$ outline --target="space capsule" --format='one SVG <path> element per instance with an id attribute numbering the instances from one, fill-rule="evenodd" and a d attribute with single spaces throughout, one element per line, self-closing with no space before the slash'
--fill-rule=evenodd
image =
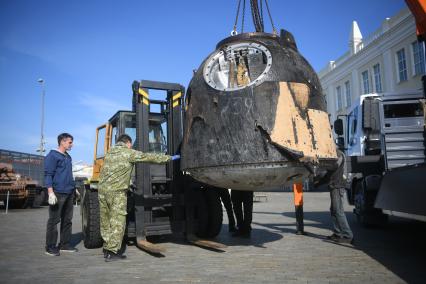
<path id="1" fill-rule="evenodd" d="M 258 191 L 281 187 L 302 181 L 322 169 L 330 168 L 336 159 L 336 152 L 324 98 L 319 80 L 312 67 L 298 51 L 294 38 L 288 31 L 282 30 L 280 35 L 259 32 L 245 33 L 229 37 L 219 42 L 215 51 L 208 56 L 194 74 L 187 90 L 184 135 L 182 145 L 182 156 L 181 167 L 196 179 L 204 183 L 219 187 L 241 190 Z"/>

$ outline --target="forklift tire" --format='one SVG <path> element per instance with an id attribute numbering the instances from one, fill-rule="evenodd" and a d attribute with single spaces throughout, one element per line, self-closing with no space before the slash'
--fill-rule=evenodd
<path id="1" fill-rule="evenodd" d="M 82 227 L 84 246 L 89 249 L 94 248 L 98 248 L 103 245 L 103 241 L 100 232 L 100 213 L 99 209 L 98 192 L 90 190 L 86 190 L 83 200 L 81 208 L 82 212 Z"/>
<path id="2" fill-rule="evenodd" d="M 197 196 L 196 200 L 197 200 L 196 208 L 197 230 L 196 235 L 201 238 L 203 238 L 207 237 L 207 233 L 209 224 L 209 220 L 208 207 L 204 192 L 204 191 L 199 190 L 201 191 L 197 192 Z"/>
<path id="3" fill-rule="evenodd" d="M 201 238 L 213 238 L 217 236 L 220 232 L 222 225 L 223 218 L 223 214 L 221 202 L 218 193 L 213 189 L 207 189 L 199 192 L 197 205 L 198 229 L 196 235 Z"/>
<path id="4" fill-rule="evenodd" d="M 214 238 L 220 233 L 222 225 L 223 219 L 223 211 L 222 206 L 219 195 L 217 191 L 213 189 L 207 189 L 205 193 L 206 201 L 208 206 L 209 212 L 208 210 L 209 216 L 209 225 L 207 233 L 207 238 Z"/>
<path id="5" fill-rule="evenodd" d="M 355 207 L 354 211 L 357 217 L 357 221 L 364 227 L 368 228 L 386 224 L 387 220 L 388 220 L 387 215 L 383 214 L 381 210 L 374 207 L 375 199 L 377 195 L 377 191 L 366 190 L 363 180 L 358 180 L 355 185 L 355 190 L 354 203 Z"/>

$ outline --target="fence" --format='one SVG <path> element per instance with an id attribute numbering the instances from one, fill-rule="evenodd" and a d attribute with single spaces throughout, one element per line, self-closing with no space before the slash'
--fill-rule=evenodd
<path id="1" fill-rule="evenodd" d="M 12 165 L 14 172 L 21 174 L 19 175 L 30 177 L 40 185 L 44 185 L 44 157 L 40 155 L 31 154 L 27 153 L 5 150 L 0 149 L 0 163 L 7 163 Z"/>

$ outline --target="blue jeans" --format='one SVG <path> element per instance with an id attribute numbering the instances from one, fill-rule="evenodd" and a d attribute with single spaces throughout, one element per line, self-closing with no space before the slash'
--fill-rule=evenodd
<path id="1" fill-rule="evenodd" d="M 349 226 L 344 210 L 344 205 L 343 207 L 344 202 L 345 188 L 330 188 L 330 193 L 331 203 L 330 210 L 332 221 L 333 229 L 333 233 L 341 237 L 352 239 L 353 235 L 352 231 Z"/>

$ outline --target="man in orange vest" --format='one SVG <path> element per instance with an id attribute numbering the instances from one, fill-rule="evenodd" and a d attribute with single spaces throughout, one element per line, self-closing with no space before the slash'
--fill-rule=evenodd
<path id="1" fill-rule="evenodd" d="M 303 204 L 303 183 L 294 183 L 293 185 L 294 199 L 295 210 L 296 220 L 296 234 L 299 235 L 305 235 L 304 228 Z"/>

